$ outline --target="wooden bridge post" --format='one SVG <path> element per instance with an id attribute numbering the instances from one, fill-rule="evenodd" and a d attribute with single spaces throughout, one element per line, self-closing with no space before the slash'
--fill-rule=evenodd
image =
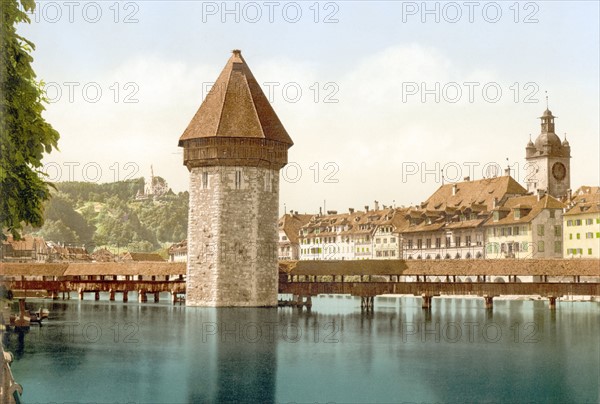
<path id="1" fill-rule="evenodd" d="M 141 302 L 147 302 L 147 298 L 146 291 L 144 290 L 139 290 L 138 293 L 138 301 Z"/>
<path id="2" fill-rule="evenodd" d="M 177 302 L 177 294 L 175 290 L 172 290 L 171 292 L 171 296 L 172 304 L 176 304 Z"/>
<path id="3" fill-rule="evenodd" d="M 123 302 L 128 302 L 128 291 L 126 290 L 124 291 L 123 292 Z"/>
<path id="4" fill-rule="evenodd" d="M 556 308 L 556 301 L 557 297 L 553 296 L 550 296 L 548 297 L 549 301 L 549 309 L 551 310 L 555 310 Z"/>
<path id="5" fill-rule="evenodd" d="M 431 296 L 427 294 L 423 294 L 421 295 L 422 299 L 422 308 L 428 310 L 432 309 L 431 308 L 432 296 Z"/>
<path id="6" fill-rule="evenodd" d="M 484 295 L 485 304 L 485 308 L 488 309 L 492 309 L 493 307 L 493 296 Z"/>
<path id="7" fill-rule="evenodd" d="M 100 295 L 99 291 L 95 291 L 95 301 L 99 301 L 100 297 Z"/>
<path id="8" fill-rule="evenodd" d="M 154 292 L 154 302 L 157 303 L 159 302 L 159 296 L 160 292 Z"/>
<path id="9" fill-rule="evenodd" d="M 83 289 L 79 288 L 81 289 L 78 290 L 79 300 L 83 300 L 84 296 L 84 292 Z"/>
<path id="10" fill-rule="evenodd" d="M 361 310 L 366 311 L 373 311 L 374 307 L 374 296 L 361 296 Z"/>
<path id="11" fill-rule="evenodd" d="M 109 301 L 115 301 L 115 291 L 112 289 L 110 289 L 109 292 Z"/>

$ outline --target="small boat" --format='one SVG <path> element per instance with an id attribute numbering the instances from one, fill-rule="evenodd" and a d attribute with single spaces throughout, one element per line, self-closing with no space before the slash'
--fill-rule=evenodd
<path id="1" fill-rule="evenodd" d="M 37 312 L 32 312 L 25 308 L 25 299 L 21 298 L 19 301 L 19 314 L 11 314 L 9 322 L 10 326 L 16 329 L 29 329 L 31 323 L 36 323 L 41 326 L 42 324 L 42 320 L 47 319 L 49 315 L 49 310 L 40 308 Z"/>

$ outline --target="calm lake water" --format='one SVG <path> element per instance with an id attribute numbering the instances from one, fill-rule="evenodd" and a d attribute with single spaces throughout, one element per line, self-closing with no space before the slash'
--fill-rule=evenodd
<path id="1" fill-rule="evenodd" d="M 343 296 L 314 298 L 311 312 L 291 308 L 271 309 L 226 309 L 192 308 L 170 305 L 165 294 L 164 303 L 111 302 L 102 294 L 102 301 L 29 301 L 29 307 L 37 309 L 41 304 L 51 310 L 51 319 L 42 327 L 33 326 L 27 335 L 5 335 L 6 348 L 16 356 L 12 366 L 15 379 L 24 386 L 23 402 L 141 402 L 166 403 L 247 401 L 254 402 L 479 402 L 599 402 L 600 369 L 600 304 L 587 302 L 557 302 L 557 311 L 550 311 L 545 301 L 494 301 L 494 311 L 485 310 L 482 299 L 435 298 L 431 312 L 422 311 L 420 298 L 376 297 L 374 313 L 361 313 L 359 299 Z"/>

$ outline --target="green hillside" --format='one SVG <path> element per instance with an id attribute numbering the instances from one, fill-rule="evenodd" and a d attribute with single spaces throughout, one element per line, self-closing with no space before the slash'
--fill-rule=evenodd
<path id="1" fill-rule="evenodd" d="M 159 250 L 172 243 L 180 241 L 187 237 L 188 192 L 176 194 L 169 190 L 167 194 L 154 199 L 136 200 L 136 194 L 144 188 L 144 178 L 139 178 L 120 182 L 99 184 L 86 182 L 68 182 L 55 184 L 56 189 L 52 192 L 53 196 L 45 205 L 45 223 L 42 228 L 32 229 L 34 233 L 44 237 L 47 241 L 82 244 L 90 251 L 97 247 L 106 247 L 113 249 L 135 251 L 152 251 Z"/>

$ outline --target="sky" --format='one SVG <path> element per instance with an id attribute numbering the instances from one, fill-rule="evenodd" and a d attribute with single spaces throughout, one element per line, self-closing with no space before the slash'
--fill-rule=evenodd
<path id="1" fill-rule="evenodd" d="M 363 209 L 365 205 L 409 206 L 422 202 L 443 183 L 491 176 L 510 165 L 512 175 L 523 184 L 527 171 L 524 158 L 527 141 L 540 133 L 540 117 L 548 104 L 556 118 L 556 132 L 571 144 L 571 187 L 600 184 L 599 71 L 599 3 L 595 1 L 487 2 L 316 1 L 214 2 L 185 1 L 40 1 L 30 24 L 19 25 L 18 32 L 36 44 L 33 67 L 45 86 L 49 103 L 43 116 L 60 132 L 59 149 L 43 159 L 50 181 L 85 181 L 104 182 L 150 175 L 150 167 L 177 192 L 188 190 L 188 176 L 177 141 L 235 48 L 240 50 L 295 144 L 289 151 L 289 163 L 280 173 L 280 211 L 289 210 L 310 213 L 325 210 Z"/>

